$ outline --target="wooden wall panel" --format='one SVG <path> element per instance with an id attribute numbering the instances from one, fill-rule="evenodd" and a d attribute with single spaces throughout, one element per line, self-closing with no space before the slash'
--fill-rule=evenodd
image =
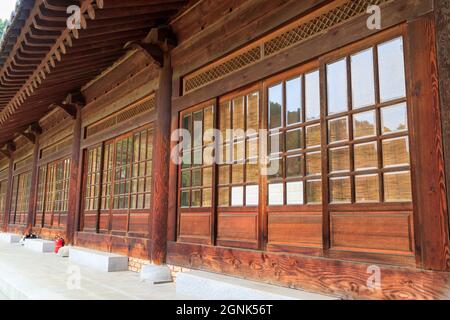
<path id="1" fill-rule="evenodd" d="M 180 241 L 190 242 L 197 243 L 211 243 L 211 230 L 210 226 L 211 220 L 211 213 L 207 213 L 203 212 L 197 213 L 180 213 L 179 232 L 179 237 Z"/>
<path id="2" fill-rule="evenodd" d="M 273 212 L 268 213 L 268 242 L 269 250 L 279 247 L 289 246 L 294 247 L 309 247 L 322 248 L 322 215 L 315 212 L 310 213 L 306 212 L 299 213 Z"/>
<path id="3" fill-rule="evenodd" d="M 233 247 L 249 248 L 258 249 L 258 218 L 257 213 L 235 212 L 220 212 L 217 217 L 217 245 L 227 245 Z"/>
<path id="4" fill-rule="evenodd" d="M 391 252 L 406 254 L 413 254 L 413 240 L 411 212 L 398 213 L 384 212 L 339 212 L 341 213 L 330 212 L 331 231 L 330 237 L 331 241 L 331 249 L 357 251 L 366 251 Z"/>

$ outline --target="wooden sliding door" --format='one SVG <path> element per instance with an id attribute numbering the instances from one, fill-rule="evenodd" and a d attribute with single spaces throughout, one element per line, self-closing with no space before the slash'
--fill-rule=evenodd
<path id="1" fill-rule="evenodd" d="M 151 127 L 146 127 L 126 134 L 87 149 L 85 153 L 84 182 L 84 206 L 82 230 L 86 231 L 138 237 L 148 237 L 149 233 L 151 201 L 151 189 L 152 149 L 153 135 Z"/>

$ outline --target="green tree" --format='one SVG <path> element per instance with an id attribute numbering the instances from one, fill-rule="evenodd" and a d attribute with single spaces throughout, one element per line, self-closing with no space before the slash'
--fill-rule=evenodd
<path id="1" fill-rule="evenodd" d="M 3 35 L 3 34 L 5 31 L 7 23 L 7 20 L 0 19 L 0 39 Z"/>

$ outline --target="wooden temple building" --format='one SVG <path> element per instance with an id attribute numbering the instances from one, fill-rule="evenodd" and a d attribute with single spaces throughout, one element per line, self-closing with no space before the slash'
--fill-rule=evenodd
<path id="1" fill-rule="evenodd" d="M 360 299 L 441 299 L 450 297 L 449 208 L 450 194 L 450 0 L 20 0 L 0 45 L 0 216 L 1 231 L 20 234 L 32 232 L 48 240 L 60 235 L 71 245 L 124 254 L 134 259 L 219 273 L 278 285 Z M 189 131 L 193 138 L 182 142 L 181 162 L 171 161 L 171 153 L 179 143 L 171 134 L 180 128 Z M 205 154 L 212 145 L 232 159 L 224 163 L 206 161 Z M 380 270 L 380 288 L 367 285 L 374 268 Z M 210 128 L 225 134 L 220 141 L 205 134 Z M 276 164 L 280 170 L 263 175 L 261 167 Z M 244 131 L 243 136 L 225 135 L 231 129 Z M 267 153 L 261 156 L 263 141 L 270 141 Z M 271 141 L 279 141 L 279 148 L 270 147 Z M 380 18 L 380 26 L 370 24 Z M 69 27 L 68 20 L 79 24 Z"/>

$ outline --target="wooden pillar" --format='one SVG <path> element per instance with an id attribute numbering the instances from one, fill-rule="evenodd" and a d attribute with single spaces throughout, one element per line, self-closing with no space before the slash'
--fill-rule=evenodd
<path id="1" fill-rule="evenodd" d="M 11 207 L 12 197 L 13 179 L 14 163 L 14 159 L 12 155 L 13 154 L 10 155 L 9 164 L 8 179 L 5 206 L 3 224 L 2 228 L 3 232 L 7 232 L 8 228 Z"/>
<path id="2" fill-rule="evenodd" d="M 444 152 L 447 192 L 447 204 L 450 204 L 450 89 L 450 11 L 450 0 L 435 0 L 435 14 L 436 36 L 438 64 L 439 86 L 440 104 L 442 124 Z"/>
<path id="3" fill-rule="evenodd" d="M 81 184 L 79 171 L 81 159 L 80 156 L 81 150 L 80 150 L 82 134 L 82 129 L 81 104 L 75 104 L 76 112 L 73 135 L 73 139 L 71 156 L 69 190 L 68 209 L 68 213 L 66 229 L 66 243 L 73 244 L 75 231 L 76 232 L 77 227 L 76 220 L 77 211 L 79 207 L 77 203 L 80 199 L 80 192 L 79 192 Z"/>
<path id="4" fill-rule="evenodd" d="M 156 117 L 154 128 L 153 143 L 153 166 L 152 170 L 153 184 L 152 220 L 151 231 L 152 244 L 151 255 L 151 262 L 158 265 L 164 264 L 166 259 L 167 237 L 168 204 L 169 184 L 170 148 L 171 107 L 172 77 L 172 72 L 170 52 L 165 52 L 163 65 L 160 70 L 159 87 L 157 94 Z"/>
<path id="5" fill-rule="evenodd" d="M 411 101 L 413 136 L 413 143 L 416 151 L 413 163 L 414 200 L 416 241 L 420 246 L 420 256 L 421 266 L 425 269 L 442 271 L 448 269 L 449 263 L 449 237 L 446 186 L 445 181 L 440 104 L 439 100 L 435 29 L 433 13 L 408 23 L 408 50 L 410 57 L 411 67 L 409 86 Z"/>
<path id="6" fill-rule="evenodd" d="M 40 146 L 39 141 L 39 136 L 35 135 L 34 143 L 33 160 L 31 177 L 30 188 L 29 208 L 28 213 L 27 226 L 27 230 L 30 231 L 34 225 L 35 213 L 36 209 L 37 193 L 38 171 L 39 151 Z"/>

